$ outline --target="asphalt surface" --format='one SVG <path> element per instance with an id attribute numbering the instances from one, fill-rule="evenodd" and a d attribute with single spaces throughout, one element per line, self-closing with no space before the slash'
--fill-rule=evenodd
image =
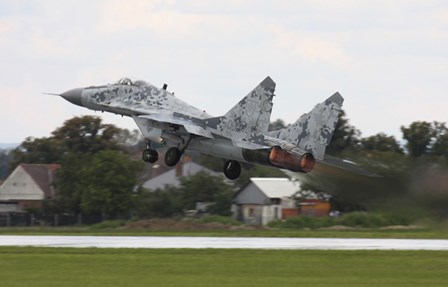
<path id="1" fill-rule="evenodd" d="M 403 239 L 371 239 L 313 238 L 265 238 L 231 237 L 159 237 L 137 236 L 25 236 L 3 235 L 0 238 L 0 246 L 24 246 L 47 247 L 64 247 L 85 248 L 89 247 L 104 248 L 189 248 L 198 249 L 205 248 L 228 249 L 284 249 L 333 250 L 448 250 L 448 240 Z"/>

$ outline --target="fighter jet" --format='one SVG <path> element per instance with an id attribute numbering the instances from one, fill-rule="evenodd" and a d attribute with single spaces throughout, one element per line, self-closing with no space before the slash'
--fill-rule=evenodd
<path id="1" fill-rule="evenodd" d="M 226 159 L 223 169 L 225 176 L 232 180 L 238 178 L 241 172 L 241 162 L 271 166 L 296 172 L 308 173 L 312 171 L 316 161 L 325 161 L 325 148 L 329 144 L 336 125 L 343 100 L 340 94 L 336 93 L 299 118 L 296 122 L 284 129 L 273 131 L 268 131 L 276 83 L 268 76 L 223 116 L 215 117 L 182 101 L 169 92 L 166 85 L 160 88 L 142 80 L 132 81 L 128 78 L 123 78 L 112 84 L 72 89 L 59 95 L 71 103 L 93 110 L 112 113 L 132 117 L 147 141 L 145 149 L 142 153 L 142 158 L 145 162 L 156 163 L 159 157 L 155 146 L 163 146 L 168 148 L 165 154 L 164 161 L 167 166 L 176 166 L 186 149 Z"/>

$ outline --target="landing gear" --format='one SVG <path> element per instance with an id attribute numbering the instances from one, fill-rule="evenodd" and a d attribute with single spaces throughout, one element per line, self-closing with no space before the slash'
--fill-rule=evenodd
<path id="1" fill-rule="evenodd" d="M 158 159 L 158 152 L 154 149 L 151 148 L 149 139 L 147 141 L 145 150 L 142 153 L 142 157 L 143 161 L 151 163 L 155 163 Z"/>
<path id="2" fill-rule="evenodd" d="M 158 159 L 158 152 L 156 150 L 152 149 L 145 149 L 142 154 L 142 157 L 143 161 L 151 163 L 155 163 Z"/>
<path id="3" fill-rule="evenodd" d="M 224 167 L 224 171 L 223 169 L 224 174 L 228 179 L 233 180 L 237 179 L 240 176 L 241 172 L 241 167 L 238 161 L 233 160 L 229 160 L 225 162 Z"/>
<path id="4" fill-rule="evenodd" d="M 182 153 L 177 147 L 172 147 L 168 149 L 165 154 L 165 164 L 170 167 L 175 166 L 179 161 L 181 157 Z"/>

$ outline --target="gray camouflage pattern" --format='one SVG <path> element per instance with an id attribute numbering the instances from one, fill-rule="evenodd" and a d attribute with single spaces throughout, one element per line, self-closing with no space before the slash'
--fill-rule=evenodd
<path id="1" fill-rule="evenodd" d="M 115 113 L 132 117 L 145 137 L 149 139 L 181 147 L 193 137 L 192 146 L 202 150 L 207 140 L 211 143 L 219 138 L 230 140 L 229 145 L 241 149 L 268 149 L 273 146 L 278 146 L 292 153 L 300 156 L 307 152 L 311 153 L 318 159 L 323 159 L 325 152 L 325 148 L 330 142 L 338 117 L 344 99 L 337 93 L 318 105 L 310 112 L 304 115 L 293 124 L 284 129 L 268 132 L 276 84 L 271 78 L 267 77 L 230 110 L 224 115 L 220 117 L 213 117 L 205 112 L 186 103 L 164 89 L 160 89 L 144 81 L 132 81 L 125 78 L 114 84 L 83 88 L 80 101 L 82 106 L 95 110 Z M 229 152 L 219 140 L 222 149 L 231 154 L 233 158 L 240 159 L 241 151 L 235 149 Z M 64 95 L 68 96 L 70 91 Z"/>
<path id="2" fill-rule="evenodd" d="M 158 113 L 171 114 L 175 113 L 186 114 L 193 117 L 202 118 L 207 118 L 212 116 L 198 109 L 177 98 L 166 90 L 160 89 L 144 81 L 137 81 L 133 83 L 128 78 L 123 78 L 118 83 L 110 85 L 87 88 L 82 92 L 82 104 L 86 107 L 96 110 L 118 112 L 131 116 L 145 114 Z"/>
<path id="3" fill-rule="evenodd" d="M 207 119 L 205 122 L 206 127 L 210 128 L 215 134 L 232 139 L 235 145 L 247 147 L 247 143 L 263 144 L 261 135 L 268 130 L 273 104 L 273 100 L 275 89 L 275 82 L 268 76 L 244 98 L 222 117 Z"/>
<path id="4" fill-rule="evenodd" d="M 325 152 L 325 147 L 329 145 L 335 128 L 338 121 L 338 117 L 344 100 L 339 93 L 335 93 L 325 101 L 315 106 L 313 110 L 299 118 L 296 122 L 284 129 L 273 131 L 267 133 L 272 145 L 283 143 L 285 142 L 291 145 L 291 148 L 295 153 L 302 154 L 306 152 L 312 153 L 315 158 L 321 160 L 324 158 Z"/>

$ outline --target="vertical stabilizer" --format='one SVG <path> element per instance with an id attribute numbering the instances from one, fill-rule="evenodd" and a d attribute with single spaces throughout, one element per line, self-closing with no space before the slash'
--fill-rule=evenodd
<path id="1" fill-rule="evenodd" d="M 259 136 L 268 130 L 273 104 L 272 100 L 274 96 L 275 88 L 275 82 L 269 77 L 267 77 L 245 97 L 223 116 L 204 120 L 207 127 L 215 131 L 212 132 L 231 139 L 236 145 L 240 146 L 244 143 L 254 143 L 261 142 Z"/>
<path id="2" fill-rule="evenodd" d="M 295 123 L 283 129 L 269 132 L 268 135 L 275 138 L 285 141 L 297 147 L 306 152 L 312 153 L 316 159 L 322 160 L 325 154 L 325 148 L 330 142 L 335 128 L 338 121 L 338 117 L 344 100 L 340 94 L 337 92 L 323 102 L 315 106 L 313 110 L 299 118 Z"/>

